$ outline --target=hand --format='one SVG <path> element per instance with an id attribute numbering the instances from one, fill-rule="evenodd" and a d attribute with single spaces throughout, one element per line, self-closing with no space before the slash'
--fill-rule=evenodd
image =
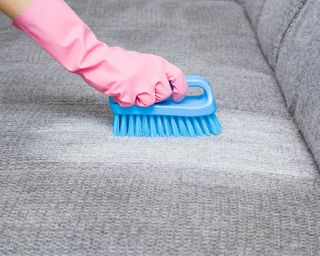
<path id="1" fill-rule="evenodd" d="M 106 63 L 98 66 L 89 71 L 82 72 L 86 81 L 94 87 L 106 94 L 113 97 L 121 106 L 130 106 L 134 105 L 143 106 L 149 106 L 161 101 L 165 100 L 172 95 L 173 101 L 181 101 L 184 97 L 188 88 L 184 74 L 181 70 L 161 57 L 154 55 L 125 50 L 119 47 L 109 47 L 105 57 Z M 169 82 L 171 82 L 172 90 Z M 95 84 L 99 82 L 102 84 Z"/>

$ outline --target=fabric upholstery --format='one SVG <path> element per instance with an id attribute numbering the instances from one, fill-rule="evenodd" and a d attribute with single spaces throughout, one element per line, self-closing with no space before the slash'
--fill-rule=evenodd
<path id="1" fill-rule="evenodd" d="M 182 68 L 188 74 L 202 74 L 212 81 L 218 106 L 218 115 L 224 128 L 220 137 L 186 138 L 114 138 L 111 133 L 112 114 L 107 106 L 107 99 L 85 84 L 80 78 L 66 72 L 27 37 L 10 27 L 10 21 L 0 16 L 0 126 L 0 255 L 317 255 L 320 248 L 320 211 L 320 186 L 319 173 L 311 154 L 286 106 L 272 71 L 262 53 L 259 44 L 242 7 L 236 1 L 114 0 L 71 0 L 67 1 L 93 29 L 101 40 L 127 48 L 162 55 Z"/>
<path id="2" fill-rule="evenodd" d="M 319 21 L 320 13 L 320 2 L 316 0 L 309 0 L 297 18 L 295 24 L 291 28 L 280 50 L 278 62 L 276 68 L 276 76 L 281 86 L 285 96 L 287 104 L 294 116 L 296 121 L 311 149 L 318 163 L 320 163 L 320 89 L 319 85 L 320 77 L 320 25 Z"/>

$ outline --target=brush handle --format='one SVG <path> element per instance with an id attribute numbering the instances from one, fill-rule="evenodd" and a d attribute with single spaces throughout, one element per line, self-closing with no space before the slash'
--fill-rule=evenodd
<path id="1" fill-rule="evenodd" d="M 127 107 L 122 107 L 119 105 L 110 97 L 109 103 L 111 108 L 114 113 L 121 115 L 152 115 L 181 116 L 203 116 L 213 114 L 216 110 L 216 106 L 215 102 L 212 88 L 209 80 L 203 77 L 199 76 L 187 76 L 187 81 L 190 88 L 199 88 L 203 89 L 204 93 L 200 95 L 192 96 L 187 96 L 180 102 L 174 102 L 171 97 L 165 101 L 155 104 L 149 107 L 141 107 L 137 106 Z"/>
<path id="2" fill-rule="evenodd" d="M 202 89 L 204 93 L 198 96 L 201 96 L 206 97 L 206 101 L 211 102 L 213 98 L 213 90 L 210 83 L 206 78 L 199 76 L 188 76 L 186 77 L 189 88 L 200 88 Z M 189 97 L 196 97 L 194 96 L 186 96 Z"/>

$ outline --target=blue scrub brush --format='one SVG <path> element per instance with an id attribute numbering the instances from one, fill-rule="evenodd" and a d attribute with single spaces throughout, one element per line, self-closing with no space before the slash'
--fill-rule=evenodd
<path id="1" fill-rule="evenodd" d="M 158 103 L 149 107 L 141 107 L 137 106 L 127 107 L 122 107 L 118 104 L 110 97 L 109 101 L 111 109 L 114 113 L 113 126 L 113 134 L 116 136 L 136 136 L 140 137 L 171 136 L 200 136 L 213 134 L 218 135 L 221 131 L 221 126 L 217 117 L 215 114 L 216 110 L 216 105 L 213 94 L 212 88 L 209 81 L 205 78 L 198 76 L 188 76 L 187 80 L 189 87 L 197 87 L 202 88 L 204 94 L 193 96 L 186 96 L 182 102 L 176 103 L 170 98 L 165 101 Z"/>

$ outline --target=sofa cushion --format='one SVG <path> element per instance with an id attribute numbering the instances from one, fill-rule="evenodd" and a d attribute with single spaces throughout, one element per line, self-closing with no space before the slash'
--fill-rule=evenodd
<path id="1" fill-rule="evenodd" d="M 311 149 L 318 163 L 320 163 L 320 90 L 319 82 L 320 82 L 320 27 L 319 19 L 320 15 L 320 2 L 316 0 L 309 0 L 304 7 L 287 35 L 280 50 L 276 70 L 276 76 L 282 88 L 288 106 Z"/>
<path id="2" fill-rule="evenodd" d="M 319 221 L 320 189 L 319 174 L 312 157 L 285 105 L 272 71 L 260 50 L 259 45 L 242 8 L 235 1 L 177 0 L 72 0 L 68 1 L 102 39 L 110 44 L 162 55 L 183 68 L 189 74 L 200 74 L 208 77 L 213 83 L 218 105 L 218 115 L 223 126 L 223 133 L 218 137 L 186 138 L 114 138 L 111 133 L 112 114 L 107 106 L 107 99 L 89 87 L 79 78 L 66 72 L 26 37 L 17 31 L 10 29 L 10 23 L 1 19 L 0 24 L 6 24 L 6 29 L 0 31 L 0 171 L 0 254 L 23 255 L 317 255 L 319 247 L 320 225 Z"/>

